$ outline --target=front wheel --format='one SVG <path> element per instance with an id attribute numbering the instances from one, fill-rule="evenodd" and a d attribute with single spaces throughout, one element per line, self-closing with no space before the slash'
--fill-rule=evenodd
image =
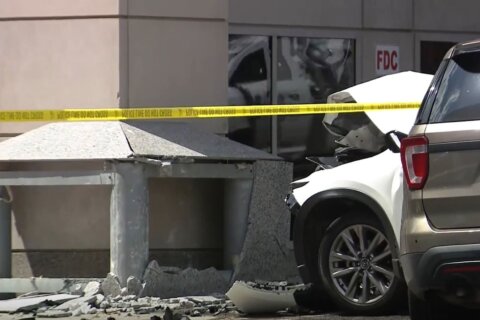
<path id="1" fill-rule="evenodd" d="M 353 213 L 341 217 L 327 230 L 324 237 L 319 246 L 318 264 L 320 276 L 323 285 L 330 297 L 342 310 L 359 314 L 379 314 L 388 312 L 398 305 L 399 299 L 405 298 L 404 281 L 397 277 L 393 271 L 392 252 L 395 248 L 392 244 L 393 239 L 388 239 L 382 225 L 372 216 L 361 213 Z"/>

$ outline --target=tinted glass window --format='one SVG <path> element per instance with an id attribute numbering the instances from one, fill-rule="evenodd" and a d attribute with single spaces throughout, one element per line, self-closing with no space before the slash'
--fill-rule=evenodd
<path id="1" fill-rule="evenodd" d="M 276 67 L 277 75 L 276 83 L 278 104 L 317 103 L 325 103 L 328 95 L 354 85 L 355 81 L 355 41 L 351 39 L 337 39 L 294 37 L 279 37 L 277 51 L 278 58 Z M 335 142 L 335 138 L 327 130 L 323 124 L 324 114 L 316 115 L 286 116 L 278 116 L 278 154 L 285 159 L 294 163 L 294 177 L 296 178 L 304 176 L 312 172 L 312 163 L 305 160 L 305 156 L 331 155 L 338 146 Z"/>
<path id="2" fill-rule="evenodd" d="M 430 74 L 434 74 L 439 66 L 446 53 L 451 47 L 455 45 L 455 42 L 431 41 L 421 41 L 420 46 L 420 72 Z"/>
<path id="3" fill-rule="evenodd" d="M 474 52 L 459 55 L 450 60 L 447 66 L 438 90 L 430 118 L 430 123 L 449 122 L 475 120 L 480 120 L 480 52 Z"/>
<path id="4" fill-rule="evenodd" d="M 271 104 L 271 44 L 270 37 L 265 36 L 243 35 L 229 35 L 229 60 L 228 69 L 229 73 L 228 86 L 228 97 L 229 105 L 265 105 Z M 237 118 L 228 118 L 229 126 L 228 138 L 256 148 L 269 152 L 271 151 L 272 138 L 271 137 L 272 130 L 271 121 L 271 117 L 239 117 Z"/>

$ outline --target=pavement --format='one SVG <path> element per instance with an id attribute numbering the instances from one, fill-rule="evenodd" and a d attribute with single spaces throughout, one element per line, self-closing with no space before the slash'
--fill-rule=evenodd
<path id="1" fill-rule="evenodd" d="M 409 316 L 403 315 L 379 316 L 350 316 L 331 313 L 326 313 L 322 314 L 298 315 L 280 315 L 244 316 L 237 314 L 223 314 L 216 316 L 212 316 L 190 317 L 191 320 L 251 320 L 255 319 L 260 320 L 337 320 L 409 320 Z M 163 320 L 163 311 L 146 315 L 129 315 L 124 313 L 120 314 L 111 314 L 99 313 L 92 315 L 85 315 L 73 317 L 54 318 L 60 320 L 159 320 L 158 316 Z M 7 314 L 0 314 L 0 320 L 22 320 L 45 319 L 26 314 L 22 315 L 17 314 L 13 315 Z"/>

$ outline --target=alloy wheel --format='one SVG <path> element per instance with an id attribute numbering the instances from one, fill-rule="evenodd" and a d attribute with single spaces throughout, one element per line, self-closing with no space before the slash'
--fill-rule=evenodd
<path id="1" fill-rule="evenodd" d="M 352 225 L 342 230 L 336 237 L 332 243 L 330 250 L 328 265 L 330 278 L 338 292 L 348 302 L 360 305 L 366 305 L 374 303 L 382 298 L 387 293 L 391 286 L 395 277 L 392 264 L 392 257 L 390 245 L 384 234 L 372 226 L 361 224 Z"/>

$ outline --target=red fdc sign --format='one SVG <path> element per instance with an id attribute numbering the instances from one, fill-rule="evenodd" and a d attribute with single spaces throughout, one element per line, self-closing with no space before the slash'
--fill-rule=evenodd
<path id="1" fill-rule="evenodd" d="M 395 73 L 399 71 L 399 57 L 400 59 L 399 46 L 376 45 L 375 59 L 376 73 L 378 75 L 385 75 Z"/>

